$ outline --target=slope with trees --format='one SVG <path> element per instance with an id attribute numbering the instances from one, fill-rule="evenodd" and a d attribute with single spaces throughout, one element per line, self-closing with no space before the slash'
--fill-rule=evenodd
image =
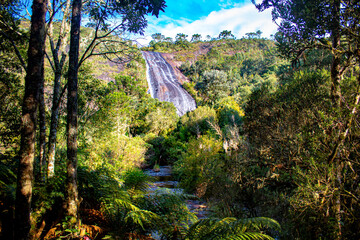
<path id="1" fill-rule="evenodd" d="M 174 162 L 182 186 L 189 191 L 209 199 L 217 213 L 224 216 L 268 216 L 279 220 L 284 228 L 280 237 L 298 239 L 357 239 L 358 201 L 358 140 L 359 69 L 358 44 L 358 3 L 351 1 L 342 2 L 312 1 L 264 1 L 258 5 L 258 9 L 274 8 L 274 19 L 279 22 L 279 31 L 275 36 L 275 42 L 257 37 L 262 33 L 249 33 L 247 38 L 238 40 L 224 39 L 207 42 L 195 42 L 184 48 L 153 44 L 150 48 L 173 54 L 174 61 L 184 62 L 180 68 L 189 80 L 183 84 L 196 99 L 199 108 L 183 117 L 173 135 L 164 140 L 167 160 Z M 208 50 L 203 54 L 198 54 L 204 45 Z"/>
<path id="2" fill-rule="evenodd" d="M 274 19 L 279 23 L 279 31 L 272 40 L 261 38 L 261 31 L 246 34 L 242 39 L 235 39 L 230 31 L 224 30 L 215 38 L 207 37 L 203 42 L 201 34 L 194 34 L 189 42 L 187 34 L 179 33 L 174 41 L 160 33 L 153 35 L 153 42 L 142 50 L 161 51 L 174 67 L 186 76 L 183 86 L 196 98 L 198 108 L 179 118 L 172 104 L 153 99 L 147 94 L 146 67 L 140 51 L 131 42 L 116 36 L 117 33 L 141 31 L 145 26 L 143 15 L 161 10 L 163 2 L 152 1 L 102 2 L 85 2 L 78 14 L 89 14 L 91 22 L 87 27 L 80 27 L 80 18 L 73 18 L 72 38 L 81 33 L 75 44 L 65 33 L 70 20 L 70 1 L 49 2 L 48 42 L 44 40 L 43 28 L 30 32 L 26 28 L 30 26 L 29 21 L 20 21 L 17 2 L 7 1 L 1 8 L 0 70 L 1 108 L 0 131 L 1 145 L 0 184 L 1 238 L 12 239 L 16 231 L 16 239 L 76 239 L 87 235 L 94 239 L 152 239 L 149 235 L 155 231 L 164 239 L 271 239 L 271 235 L 279 239 L 359 239 L 359 112 L 359 4 L 355 1 L 265 1 L 255 5 L 261 10 L 273 8 Z M 187 192 L 207 200 L 210 207 L 208 218 L 200 220 L 186 208 L 185 201 L 190 195 L 161 191 L 150 194 L 146 191 L 149 178 L 140 169 L 157 165 L 171 164 L 182 188 Z M 34 96 L 30 129 L 29 153 L 21 155 L 24 150 L 25 130 L 19 110 L 22 96 Z M 26 56 L 26 49 L 33 47 L 35 36 L 42 38 L 35 42 L 40 50 L 39 61 L 32 62 L 31 50 Z M 116 11 L 121 11 L 124 21 L 117 25 L 108 25 Z M 57 15 L 52 15 L 61 4 L 64 8 L 62 21 L 56 21 Z M 65 101 L 72 105 L 73 118 L 67 121 Z M 48 155 L 46 164 L 50 167 L 48 175 L 44 174 L 44 156 Z M 68 68 L 66 44 L 70 44 L 69 61 L 73 63 Z M 35 135 L 35 121 L 43 123 Z M 48 135 L 48 148 L 41 147 L 46 140 L 43 133 Z M 36 78 L 30 79 L 31 68 L 37 73 Z M 37 88 L 32 88 L 30 82 L 36 83 Z M 45 26 L 45 19 L 41 19 L 41 25 Z M 21 191 L 23 185 L 28 192 Z"/>

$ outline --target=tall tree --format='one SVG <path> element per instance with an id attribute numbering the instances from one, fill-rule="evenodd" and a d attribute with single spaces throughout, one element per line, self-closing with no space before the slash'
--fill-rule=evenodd
<path id="1" fill-rule="evenodd" d="M 89 10 L 90 16 L 91 26 L 95 27 L 96 32 L 95 37 L 80 60 L 80 64 L 94 53 L 94 47 L 97 46 L 96 40 L 103 38 L 98 35 L 99 31 L 106 31 L 105 37 L 117 31 L 136 33 L 142 33 L 147 24 L 145 17 L 146 14 L 152 14 L 158 16 L 159 11 L 163 11 L 166 3 L 162 0 L 148 0 L 144 1 L 136 0 L 131 0 L 127 1 L 106 1 L 102 2 L 94 1 L 89 1 L 86 6 L 86 9 Z M 69 63 L 67 111 L 68 111 L 67 124 L 67 195 L 65 204 L 66 212 L 73 219 L 77 220 L 78 201 L 77 182 L 77 123 L 78 115 L 77 110 L 78 106 L 77 103 L 78 81 L 77 77 L 79 65 L 79 46 L 80 34 L 81 16 L 82 0 L 73 0 L 72 7 L 71 32 L 70 41 Z M 108 28 L 112 25 L 107 21 L 121 17 L 120 24 L 116 24 L 114 28 Z"/>
<path id="2" fill-rule="evenodd" d="M 77 106 L 78 88 L 78 69 L 79 47 L 80 36 L 81 14 L 82 0 L 73 0 L 72 7 L 71 32 L 70 39 L 69 62 L 68 83 L 67 106 L 67 187 L 66 207 L 67 215 L 72 217 L 73 220 L 77 221 L 78 207 L 77 173 L 77 118 L 78 104 Z"/>
<path id="3" fill-rule="evenodd" d="M 47 0 L 33 0 L 31 23 L 31 29 L 28 52 L 28 63 L 25 81 L 25 92 L 23 100 L 21 130 L 21 147 L 19 155 L 19 163 L 17 179 L 16 202 L 15 220 L 16 224 L 15 238 L 20 240 L 29 239 L 31 203 L 33 180 L 33 168 L 35 149 L 35 139 L 37 112 L 39 101 L 40 90 L 42 86 L 44 57 L 45 41 L 46 36 L 45 31 L 45 18 L 47 10 Z"/>
<path id="4" fill-rule="evenodd" d="M 68 43 L 67 39 L 69 26 L 68 21 L 70 15 L 70 11 L 71 1 L 68 0 L 64 1 L 60 1 L 60 5 L 64 5 L 61 22 L 58 34 L 55 40 L 54 31 L 54 25 L 56 9 L 58 6 L 49 2 L 48 7 L 50 16 L 50 20 L 48 24 L 48 37 L 51 51 L 52 55 L 52 59 L 48 58 L 51 67 L 54 73 L 54 78 L 53 95 L 51 113 L 51 118 L 48 141 L 47 164 L 47 177 L 50 178 L 54 176 L 55 172 L 55 154 L 57 134 L 58 121 L 60 106 L 61 99 L 65 89 L 65 86 L 62 92 L 61 89 L 61 79 L 65 62 L 67 55 L 65 49 Z"/>

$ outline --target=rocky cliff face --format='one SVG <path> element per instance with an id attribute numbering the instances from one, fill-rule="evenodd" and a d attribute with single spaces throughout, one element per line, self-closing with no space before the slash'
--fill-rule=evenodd
<path id="1" fill-rule="evenodd" d="M 146 61 L 147 69 L 147 77 L 151 96 L 158 99 L 162 101 L 172 102 L 175 106 L 177 110 L 177 114 L 180 116 L 184 115 L 186 112 L 194 110 L 196 107 L 195 101 L 187 91 L 183 88 L 178 79 L 177 75 L 174 70 L 172 66 L 166 61 L 160 53 L 154 52 L 143 52 L 143 55 Z"/>

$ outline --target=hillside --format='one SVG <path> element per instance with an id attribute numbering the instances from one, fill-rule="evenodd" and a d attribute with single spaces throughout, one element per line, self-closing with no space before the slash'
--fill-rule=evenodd
<path id="1" fill-rule="evenodd" d="M 202 102 L 217 101 L 210 96 L 206 96 L 204 87 L 204 79 L 205 75 L 217 73 L 221 75 L 222 82 L 220 83 L 225 92 L 215 92 L 212 94 L 224 94 L 233 97 L 240 105 L 244 105 L 249 95 L 254 88 L 266 83 L 273 85 L 277 85 L 277 79 L 276 74 L 277 70 L 283 66 L 287 66 L 289 63 L 278 56 L 274 42 L 270 40 L 254 38 L 256 39 L 241 39 L 237 40 L 231 39 L 226 39 L 214 40 L 207 42 L 186 42 L 186 44 L 182 45 L 176 43 L 172 44 L 160 42 L 154 43 L 154 45 L 145 49 L 145 50 L 162 52 L 163 57 L 173 66 L 185 88 L 196 97 L 198 104 L 202 104 Z"/>
<path id="2" fill-rule="evenodd" d="M 330 50 L 330 39 L 323 39 L 317 44 L 327 44 L 325 48 L 315 48 L 307 44 L 299 56 L 294 52 L 298 46 L 280 34 L 276 36 L 276 41 L 260 38 L 260 34 L 248 34 L 247 38 L 237 39 L 221 37 L 207 41 L 187 41 L 184 34 L 174 42 L 166 38 L 152 41 L 149 47 L 139 49 L 131 42 L 112 35 L 93 41 L 94 29 L 82 27 L 81 32 L 80 56 L 88 49 L 77 75 L 78 89 L 72 92 L 76 98 L 76 137 L 76 165 L 71 172 L 68 168 L 68 109 L 67 105 L 68 61 L 68 36 L 60 45 L 63 52 L 56 52 L 47 40 L 45 64 L 39 68 L 37 81 L 42 88 L 42 68 L 45 73 L 44 101 L 40 97 L 38 106 L 32 110 L 38 127 L 34 127 L 31 171 L 26 175 L 33 185 L 31 194 L 31 233 L 33 239 L 136 239 L 155 239 L 188 240 L 216 238 L 223 239 L 359 239 L 360 204 L 358 200 L 360 172 L 359 83 L 358 55 L 349 55 L 358 39 L 346 42 L 341 57 L 334 56 L 342 49 Z M 16 44 L 26 62 L 28 34 L 25 23 L 22 35 L 15 31 L 13 42 L 1 41 L 0 93 L 0 238 L 12 239 L 16 230 L 14 214 L 21 133 L 25 73 L 13 48 Z M 173 67 L 183 86 L 196 101 L 196 108 L 179 117 L 173 104 L 151 98 L 146 76 L 146 65 L 141 51 L 158 51 Z M 156 172 L 161 169 L 172 169 L 172 183 L 179 191 L 164 189 L 159 191 L 149 188 L 153 179 L 145 172 Z M 63 207 L 67 199 L 68 182 L 75 188 L 79 198 L 75 220 L 79 221 L 75 226 L 64 213 Z M 206 215 L 198 215 L 190 210 L 186 204 L 188 199 L 207 203 Z M 172 75 L 172 71 L 159 55 L 150 53 L 160 66 L 153 75 Z M 54 40 L 60 35 L 56 21 L 53 33 Z M 64 58 L 60 69 L 56 56 Z M 69 182 L 68 173 L 76 173 Z M 162 71 L 163 66 L 170 70 L 167 74 Z"/>

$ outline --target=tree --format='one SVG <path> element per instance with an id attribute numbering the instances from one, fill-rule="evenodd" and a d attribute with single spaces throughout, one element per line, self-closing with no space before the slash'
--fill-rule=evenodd
<path id="1" fill-rule="evenodd" d="M 196 42 L 201 41 L 201 37 L 202 39 L 201 34 L 193 34 L 191 40 L 191 42 Z"/>
<path id="2" fill-rule="evenodd" d="M 211 70 L 207 71 L 204 71 L 202 75 L 202 81 L 197 83 L 195 87 L 200 93 L 201 94 L 203 98 L 205 103 L 208 103 L 213 104 L 218 100 L 222 98 L 227 96 L 230 92 L 230 84 L 228 80 L 226 72 L 217 70 Z"/>
<path id="3" fill-rule="evenodd" d="M 350 129 L 359 104 L 360 92 L 357 92 L 353 100 L 351 111 L 347 110 L 345 115 L 343 114 L 347 103 L 343 99 L 341 87 L 341 81 L 344 75 L 349 68 L 360 63 L 358 48 L 360 43 L 359 32 L 360 27 L 359 2 L 350 0 L 346 1 L 336 0 L 332 1 L 324 0 L 309 1 L 293 0 L 282 1 L 278 0 L 265 0 L 255 6 L 261 11 L 269 8 L 273 8 L 273 21 L 280 20 L 278 32 L 275 37 L 281 51 L 286 56 L 293 60 L 293 64 L 298 64 L 303 57 L 304 59 L 308 50 L 316 48 L 327 49 L 332 53 L 333 57 L 331 67 L 331 95 L 333 108 L 337 115 L 338 122 L 336 127 L 330 130 L 337 133 L 328 155 L 328 163 L 334 166 L 337 170 L 335 183 L 337 190 L 334 196 L 334 203 L 333 207 L 336 211 L 337 229 L 337 239 L 341 239 L 342 232 L 341 227 L 342 218 L 341 197 L 344 165 L 343 163 L 347 156 L 342 156 L 341 152 Z M 255 4 L 255 0 L 251 1 Z"/>
<path id="4" fill-rule="evenodd" d="M 261 37 L 262 32 L 259 30 L 256 32 L 252 32 L 244 34 L 250 39 L 256 38 L 260 39 Z"/>
<path id="5" fill-rule="evenodd" d="M 233 34 L 232 35 L 231 31 L 227 30 L 223 30 L 219 35 L 218 38 L 221 39 L 231 39 L 235 38 Z"/>
<path id="6" fill-rule="evenodd" d="M 15 220 L 17 227 L 16 225 L 15 239 L 24 240 L 29 238 L 31 205 L 32 193 L 33 169 L 35 149 L 35 138 L 36 128 L 37 110 L 39 102 L 39 96 L 43 81 L 44 60 L 45 42 L 46 35 L 45 30 L 45 18 L 47 10 L 47 0 L 34 0 L 32 8 L 31 29 L 28 52 L 28 63 L 25 81 L 25 91 L 22 109 L 21 136 L 21 141 L 19 157 L 20 158 L 17 177 L 16 204 Z"/>
<path id="7" fill-rule="evenodd" d="M 78 121 L 77 117 L 78 105 L 77 101 L 78 89 L 78 66 L 80 33 L 81 15 L 82 0 L 74 0 L 72 4 L 72 15 L 71 24 L 70 41 L 69 60 L 68 83 L 67 106 L 67 130 L 66 128 L 67 136 L 67 185 L 66 189 L 67 194 L 65 204 L 66 214 L 72 218 L 70 223 L 74 224 L 78 222 L 78 201 L 77 178 L 77 133 Z"/>
<path id="8" fill-rule="evenodd" d="M 163 40 L 168 43 L 173 43 L 173 39 L 171 37 L 167 37 Z"/>
<path id="9" fill-rule="evenodd" d="M 156 34 L 152 34 L 151 37 L 157 42 L 162 42 L 165 38 L 165 36 L 160 33 L 154 33 Z"/>
<path id="10" fill-rule="evenodd" d="M 78 116 L 77 111 L 78 106 L 77 103 L 78 81 L 77 77 L 79 65 L 79 45 L 81 17 L 82 0 L 74 0 L 72 6 L 72 14 L 69 59 L 68 88 L 68 100 L 67 107 L 68 111 L 67 126 L 67 198 L 65 204 L 67 214 L 74 219 L 73 224 L 77 221 L 78 202 L 77 179 L 77 120 Z M 150 13 L 156 16 L 165 8 L 164 1 L 155 1 L 151 0 L 143 1 L 129 0 L 131 1 L 106 1 L 104 2 L 90 1 L 86 7 L 90 13 L 90 20 L 94 22 L 90 25 L 95 27 L 96 31 L 95 37 L 80 60 L 80 63 L 93 54 L 94 54 L 94 49 L 97 45 L 96 40 L 100 38 L 97 34 L 101 31 L 107 31 L 105 37 L 118 30 L 123 32 L 127 31 L 133 33 L 142 33 L 146 25 L 145 15 Z M 122 17 L 121 23 L 117 25 L 113 28 L 109 30 L 108 20 L 116 16 L 117 18 Z M 89 51 L 89 55 L 85 54 Z"/>
<path id="11" fill-rule="evenodd" d="M 48 8 L 50 16 L 50 20 L 48 24 L 48 32 L 47 32 L 51 50 L 52 56 L 52 61 L 49 56 L 48 59 L 54 73 L 54 81 L 52 101 L 51 118 L 48 140 L 48 150 L 46 158 L 47 160 L 47 177 L 50 178 L 54 176 L 55 172 L 55 155 L 57 135 L 58 120 L 60 107 L 60 104 L 65 88 L 61 92 L 61 83 L 60 81 L 63 73 L 63 69 L 67 55 L 65 49 L 68 43 L 67 39 L 69 26 L 68 20 L 70 13 L 71 0 L 67 0 L 64 2 L 60 2 L 61 5 L 64 4 L 63 16 L 61 21 L 58 35 L 55 43 L 54 28 L 54 20 L 56 9 L 58 6 L 50 3 Z"/>

